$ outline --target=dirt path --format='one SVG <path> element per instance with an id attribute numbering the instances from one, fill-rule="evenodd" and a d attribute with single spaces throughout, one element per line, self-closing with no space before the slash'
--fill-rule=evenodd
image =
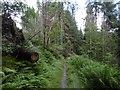
<path id="1" fill-rule="evenodd" d="M 63 73 L 63 75 L 61 81 L 61 88 L 67 88 L 66 77 L 66 64 L 64 64 Z"/>

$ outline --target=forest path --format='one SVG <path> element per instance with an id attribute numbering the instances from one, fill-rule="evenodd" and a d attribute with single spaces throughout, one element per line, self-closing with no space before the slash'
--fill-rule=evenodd
<path id="1" fill-rule="evenodd" d="M 67 87 L 66 76 L 66 64 L 64 64 L 63 71 L 63 73 L 61 81 L 61 88 L 66 88 Z"/>

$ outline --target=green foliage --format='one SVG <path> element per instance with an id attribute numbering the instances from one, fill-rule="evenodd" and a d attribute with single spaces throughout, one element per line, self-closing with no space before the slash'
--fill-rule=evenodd
<path id="1" fill-rule="evenodd" d="M 82 43 L 83 38 L 83 34 L 81 30 L 79 31 L 75 20 L 73 16 L 71 14 L 69 10 L 66 10 L 65 13 L 64 17 L 65 27 L 66 27 L 65 30 L 65 36 L 64 37 L 65 41 L 64 42 L 70 46 L 69 50 L 70 48 L 74 53 L 79 54 L 81 54 L 80 49 L 79 49 L 81 46 L 83 42 Z M 66 50 L 69 48 L 65 48 Z"/>
<path id="2" fill-rule="evenodd" d="M 50 45 L 48 49 L 53 55 L 55 57 L 58 59 L 63 58 L 62 54 L 63 46 L 62 46 L 58 44 L 53 44 L 51 45 Z"/>
<path id="3" fill-rule="evenodd" d="M 40 58 L 36 63 L 32 63 L 25 61 L 16 62 L 15 58 L 11 57 L 12 56 L 7 56 L 3 57 L 3 65 L 2 74 L 0 74 L 4 77 L 2 79 L 3 83 L 3 86 L 2 84 L 3 89 L 9 88 L 18 89 L 26 89 L 24 88 L 35 90 L 33 89 L 46 88 L 56 88 L 54 87 L 58 88 L 60 87 L 62 72 L 62 68 L 63 58 L 59 57 L 60 60 L 59 60 L 55 58 L 59 56 L 57 56 L 53 55 L 49 50 L 41 48 L 42 49 L 37 48 L 37 49 L 40 53 L 39 54 Z"/>
<path id="4" fill-rule="evenodd" d="M 61 30 L 60 26 L 60 22 L 56 20 L 56 23 L 55 23 L 53 28 L 52 31 L 49 31 L 48 34 L 51 41 L 51 45 L 54 44 L 52 45 L 57 44 L 59 44 L 60 34 Z"/>
<path id="5" fill-rule="evenodd" d="M 3 9 L 2 10 L 3 13 L 8 13 L 9 11 L 9 14 L 14 16 L 15 17 L 19 15 L 21 15 L 21 13 L 24 13 L 28 5 L 22 2 L 18 1 L 12 1 L 14 2 L 9 1 L 6 1 L 2 2 L 2 4 L 3 8 L 2 6 Z"/>
<path id="6" fill-rule="evenodd" d="M 5 74 L 15 73 L 16 71 L 6 67 L 4 67 L 3 70 Z"/>
<path id="7" fill-rule="evenodd" d="M 15 62 L 16 62 L 14 57 L 13 57 L 9 55 L 5 56 L 2 56 L 2 63 L 3 67 L 5 67 L 10 68 L 10 66 L 12 70 L 15 66 Z M 9 64 L 8 65 L 8 63 L 9 63 Z"/>
<path id="8" fill-rule="evenodd" d="M 113 34 L 114 36 L 116 35 L 112 32 L 107 32 L 103 30 L 104 31 L 96 31 L 90 30 L 92 31 L 86 31 L 85 34 L 85 39 L 83 44 L 82 45 L 81 50 L 83 54 L 83 55 L 87 55 L 90 59 L 106 63 L 113 64 L 117 64 L 116 60 L 116 56 L 115 54 L 117 45 L 116 45 L 114 37 L 113 39 Z M 110 55 L 111 53 L 111 57 Z"/>
<path id="9" fill-rule="evenodd" d="M 90 59 L 106 63 L 113 64 L 117 64 L 116 59 L 117 59 L 116 56 L 115 51 L 116 53 L 117 44 L 115 42 L 115 38 L 113 37 L 116 37 L 114 30 L 112 31 L 113 28 L 115 28 L 113 24 L 117 23 L 117 17 L 115 13 L 116 10 L 115 9 L 116 5 L 112 2 L 94 2 L 88 1 L 87 8 L 86 14 L 87 13 L 85 25 L 85 35 L 84 33 L 85 39 L 81 49 L 83 54 L 84 55 L 90 58 Z M 97 14 L 101 11 L 102 11 L 104 19 L 101 26 L 101 30 L 98 30 L 97 27 L 97 20 L 96 22 Z M 117 24 L 116 25 L 117 27 Z M 111 31 L 113 32 L 110 32 Z"/>
<path id="10" fill-rule="evenodd" d="M 48 7 L 48 12 L 50 13 L 50 17 L 53 17 L 56 11 L 59 10 L 59 6 L 57 2 L 49 2 Z"/>
<path id="11" fill-rule="evenodd" d="M 34 19 L 37 19 L 38 18 L 38 13 L 37 14 L 34 8 L 28 7 L 27 10 L 24 12 L 24 15 L 21 18 L 23 22 L 22 22 L 22 24 L 26 29 L 36 29 L 37 27 L 36 23 L 34 22 Z M 34 22 L 34 23 L 33 22 Z"/>
<path id="12" fill-rule="evenodd" d="M 119 75 L 120 73 L 118 69 L 117 71 L 117 69 L 110 66 L 106 64 L 101 64 L 88 59 L 81 56 L 82 57 L 77 56 L 73 56 L 75 57 L 68 58 L 67 63 L 71 65 L 70 66 L 74 69 L 70 70 L 68 67 L 68 71 L 75 73 L 76 73 L 78 78 L 79 78 L 79 82 L 82 82 L 79 85 L 79 87 L 88 88 L 114 88 L 119 89 L 120 87 L 120 80 L 119 82 L 120 78 Z M 71 73 L 68 73 L 68 77 L 70 77 L 69 74 Z"/>
<path id="13" fill-rule="evenodd" d="M 39 34 L 30 41 L 28 41 L 26 45 L 23 47 L 29 48 L 34 51 L 39 52 L 40 57 L 38 61 L 34 63 L 32 63 L 25 61 L 17 62 L 14 57 L 8 56 L 4 56 L 3 59 L 3 69 L 1 73 L 0 71 L 0 75 L 4 78 L 2 80 L 4 89 L 7 88 L 31 89 L 46 88 L 60 88 L 61 78 L 63 72 L 62 69 L 64 61 L 63 62 L 64 58 L 62 55 L 65 51 L 65 55 L 69 54 L 69 53 L 81 55 L 81 54 L 86 57 L 79 56 L 75 56 L 71 57 L 66 60 L 67 66 L 67 82 L 68 87 L 73 88 L 77 88 L 75 87 L 82 88 L 115 88 L 119 89 L 120 87 L 120 72 L 116 68 L 109 65 L 106 65 L 109 63 L 115 63 L 116 59 L 115 55 L 114 54 L 116 48 L 116 44 L 114 44 L 114 40 L 112 36 L 113 32 L 105 32 L 108 28 L 102 31 L 97 31 L 97 27 L 95 21 L 94 10 L 92 14 L 91 8 L 94 8 L 92 7 L 88 7 L 87 14 L 91 14 L 92 15 L 87 15 L 86 19 L 85 30 L 86 31 L 84 35 L 83 34 L 81 30 L 79 31 L 76 24 L 75 18 L 71 14 L 69 10 L 63 10 L 63 3 L 52 2 L 48 2 L 46 8 L 41 8 L 47 12 L 41 14 L 47 14 L 45 18 L 45 23 L 43 23 L 43 25 L 45 24 L 45 30 L 41 30 L 41 33 Z M 37 21 L 39 21 L 41 17 L 39 17 L 34 8 L 26 7 L 21 3 L 18 4 L 14 5 L 10 8 L 12 9 L 10 10 L 15 9 L 15 11 L 19 10 L 20 6 L 24 12 L 22 17 L 20 18 L 24 21 L 22 23 L 25 28 L 30 30 L 29 31 L 25 33 L 25 37 L 29 38 L 31 37 L 33 33 L 33 29 L 35 30 L 34 33 L 35 33 L 38 28 L 37 27 L 41 24 Z M 11 52 L 12 50 L 10 43 L 8 43 L 4 41 L 3 46 L 3 50 L 7 52 Z M 110 20 L 114 21 L 112 26 L 116 26 L 115 16 L 110 14 L 112 11 L 110 12 L 105 12 L 107 16 L 109 16 L 112 18 Z M 42 46 L 44 41 L 45 41 L 45 45 L 49 47 L 43 48 Z M 105 7 L 101 9 L 103 9 L 107 11 L 110 7 Z M 60 40 L 61 42 L 63 38 L 63 44 L 60 45 Z M 73 11 L 73 15 L 74 13 L 74 7 L 75 9 L 74 5 L 72 9 Z M 98 63 L 92 60 L 101 61 Z M 52 20 L 56 21 L 51 24 Z M 105 64 L 99 63 L 102 62 L 107 63 Z M 65 14 L 63 16 L 63 18 L 61 14 Z M 61 19 L 61 17 L 63 19 L 63 23 Z M 64 25 L 63 27 L 62 29 L 62 24 Z M 63 29 L 65 31 L 60 31 Z M 83 41 L 83 37 L 85 37 L 84 39 Z M 63 37 L 60 36 L 63 35 Z M 86 58 L 91 58 L 89 59 Z"/>
<path id="14" fill-rule="evenodd" d="M 2 51 L 8 53 L 12 53 L 13 49 L 12 45 L 14 44 L 12 43 L 11 43 L 6 39 L 2 39 Z"/>

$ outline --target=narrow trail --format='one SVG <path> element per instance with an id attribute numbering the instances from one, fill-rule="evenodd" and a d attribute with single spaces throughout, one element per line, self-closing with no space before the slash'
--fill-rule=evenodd
<path id="1" fill-rule="evenodd" d="M 67 88 L 66 77 L 66 64 L 64 64 L 63 72 L 64 70 L 63 75 L 61 81 L 61 88 Z"/>

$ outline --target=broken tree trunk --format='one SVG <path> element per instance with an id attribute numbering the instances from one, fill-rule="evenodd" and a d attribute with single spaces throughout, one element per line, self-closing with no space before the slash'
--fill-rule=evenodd
<path id="1" fill-rule="evenodd" d="M 35 62 L 38 61 L 39 57 L 39 54 L 38 53 L 28 49 L 21 47 L 17 48 L 15 51 L 14 49 L 13 55 L 16 56 L 17 61 L 18 60 L 26 60 L 31 62 Z"/>

